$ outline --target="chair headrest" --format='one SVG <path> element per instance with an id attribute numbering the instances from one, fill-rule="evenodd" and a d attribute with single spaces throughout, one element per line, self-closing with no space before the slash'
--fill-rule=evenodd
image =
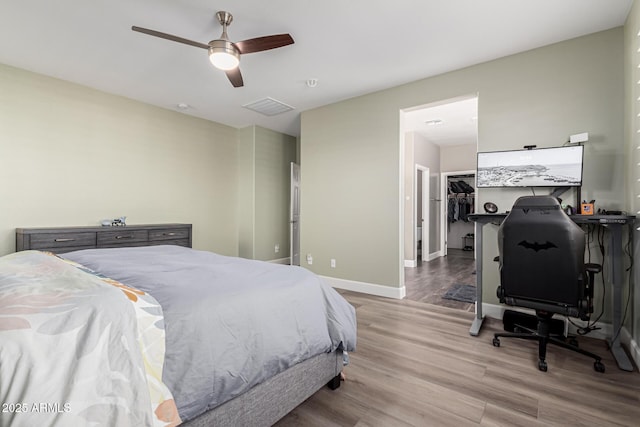
<path id="1" fill-rule="evenodd" d="M 556 197 L 550 196 L 520 196 L 513 205 L 513 209 L 536 208 L 560 208 L 560 204 Z"/>

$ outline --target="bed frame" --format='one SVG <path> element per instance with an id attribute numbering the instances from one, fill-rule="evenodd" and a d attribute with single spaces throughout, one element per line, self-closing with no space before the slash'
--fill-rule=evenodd
<path id="1" fill-rule="evenodd" d="M 325 385 L 334 390 L 340 386 L 340 375 L 343 365 L 343 355 L 341 349 L 330 353 L 320 354 L 297 364 L 254 387 L 243 394 L 182 424 L 187 427 L 258 426 L 271 426 Z M 83 249 L 171 244 L 192 247 L 192 224 L 152 224 L 118 227 L 67 227 L 45 228 L 16 228 L 16 250 L 44 250 L 56 253 L 62 253 Z"/>
<path id="2" fill-rule="evenodd" d="M 343 365 L 342 350 L 318 355 L 300 363 L 254 387 L 245 393 L 193 419 L 181 424 L 188 427 L 233 426 L 271 426 L 312 395 L 325 385 L 334 390 L 340 386 L 340 374 Z"/>

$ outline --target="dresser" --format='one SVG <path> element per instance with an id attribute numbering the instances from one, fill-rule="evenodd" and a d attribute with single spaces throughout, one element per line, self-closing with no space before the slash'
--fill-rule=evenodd
<path id="1" fill-rule="evenodd" d="M 108 226 L 37 228 L 16 228 L 16 251 L 31 250 L 40 250 L 61 253 L 84 249 L 158 245 L 166 244 L 192 247 L 192 224 L 148 224 L 146 225 L 131 225 L 114 227 Z"/>

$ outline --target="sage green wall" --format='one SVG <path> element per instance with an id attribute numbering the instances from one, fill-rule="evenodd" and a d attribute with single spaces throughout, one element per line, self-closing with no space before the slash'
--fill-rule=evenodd
<path id="1" fill-rule="evenodd" d="M 289 202 L 290 180 L 290 163 L 296 161 L 296 138 L 291 136 L 257 126 L 251 126 L 239 130 L 239 202 L 239 255 L 248 259 L 271 260 L 289 257 Z M 275 252 L 275 244 L 279 245 L 279 252 Z"/>
<path id="2" fill-rule="evenodd" d="M 289 229 L 290 170 L 290 164 L 296 160 L 296 138 L 291 136 L 256 126 L 255 133 L 255 258 L 261 260 L 270 260 L 290 257 Z M 279 245 L 279 252 L 275 252 L 275 244 Z"/>
<path id="3" fill-rule="evenodd" d="M 632 214 L 640 215 L 640 200 L 637 195 L 640 195 L 640 154 L 637 148 L 640 144 L 640 133 L 636 132 L 640 129 L 640 83 L 640 70 L 638 66 L 640 62 L 640 55 L 638 51 L 640 47 L 640 3 L 636 0 L 633 4 L 625 25 L 624 37 L 625 103 L 624 125 L 625 131 L 625 141 L 627 157 L 627 176 L 630 184 L 627 193 L 627 208 Z M 633 302 L 630 319 L 626 324 L 631 330 L 636 346 L 633 353 L 637 364 L 640 356 L 640 351 L 637 346 L 640 340 L 640 268 L 638 268 L 640 257 L 640 240 L 636 231 L 634 243 L 634 277 Z"/>
<path id="4" fill-rule="evenodd" d="M 300 214 L 301 234 L 301 264 L 318 274 L 368 283 L 399 287 L 403 263 L 400 242 L 400 186 L 399 109 L 378 93 L 303 112 L 301 116 L 301 210 Z M 305 260 L 308 253 L 313 257 L 313 265 L 308 265 Z M 336 268 L 330 268 L 330 259 L 336 259 Z"/>
<path id="5" fill-rule="evenodd" d="M 440 164 L 440 168 L 441 172 L 450 172 L 470 170 L 476 170 L 477 164 L 477 144 L 475 143 L 452 146 L 445 146 L 441 147 Z"/>
<path id="6" fill-rule="evenodd" d="M 193 247 L 237 256 L 237 163 L 237 129 L 137 102 L 125 98 L 0 64 L 0 256 L 15 251 L 15 227 L 95 225 L 102 219 L 126 215 L 131 224 L 173 222 L 193 223 Z"/>
<path id="7" fill-rule="evenodd" d="M 239 203 L 238 210 L 238 256 L 250 259 L 255 259 L 255 166 L 255 127 L 251 126 L 238 130 L 238 182 L 239 190 L 238 199 Z"/>
<path id="8" fill-rule="evenodd" d="M 395 287 L 404 285 L 401 237 L 401 170 L 399 120 L 399 110 L 469 94 L 478 94 L 478 148 L 482 151 L 514 149 L 530 144 L 546 147 L 562 145 L 572 133 L 590 132 L 590 140 L 586 147 L 585 162 L 584 198 L 593 198 L 608 208 L 622 208 L 625 201 L 623 126 L 623 31 L 620 27 L 492 61 L 304 112 L 301 118 L 302 201 L 301 206 L 301 255 L 312 254 L 315 262 L 309 268 L 320 274 L 345 279 Z M 525 190 L 480 190 L 478 205 L 492 200 L 505 210 Z M 494 293 L 497 282 L 497 271 L 487 268 L 484 276 L 484 302 L 498 303 Z M 496 235 L 488 230 L 484 251 L 486 266 L 497 252 Z M 329 268 L 329 258 L 336 258 L 338 269 Z"/>

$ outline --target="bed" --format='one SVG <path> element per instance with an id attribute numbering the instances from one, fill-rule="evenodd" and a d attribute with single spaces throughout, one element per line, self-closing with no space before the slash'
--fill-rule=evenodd
<path id="1" fill-rule="evenodd" d="M 183 239 L 180 244 L 132 245 L 119 242 L 118 247 L 82 249 L 71 243 L 72 251 L 58 250 L 58 255 L 32 249 L 23 237 L 23 251 L 0 258 L 0 401 L 12 405 L 0 413 L 0 424 L 5 425 L 182 425 L 188 426 L 271 425 L 323 386 L 337 387 L 347 351 L 355 350 L 356 325 L 354 309 L 334 290 L 323 284 L 319 278 L 302 268 L 222 256 L 185 247 Z M 49 376 L 68 383 L 63 386 L 41 382 Z M 30 298 L 30 306 L 15 299 Z M 115 328 L 122 323 L 125 332 Z M 83 340 L 71 340 L 81 334 Z"/>

